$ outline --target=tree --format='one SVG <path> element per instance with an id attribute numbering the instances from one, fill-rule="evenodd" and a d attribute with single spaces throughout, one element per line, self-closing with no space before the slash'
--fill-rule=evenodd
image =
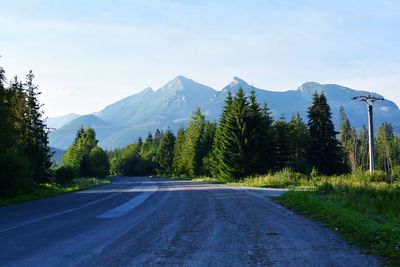
<path id="1" fill-rule="evenodd" d="M 51 158 L 52 154 L 48 145 L 49 144 L 48 135 L 49 131 L 43 119 L 43 113 L 41 110 L 41 106 L 37 98 L 40 93 L 37 86 L 33 84 L 34 75 L 31 70 L 26 77 L 26 105 L 24 121 L 24 149 L 30 163 L 30 169 L 32 170 L 35 180 L 39 182 L 48 181 L 50 177 Z"/>
<path id="2" fill-rule="evenodd" d="M 308 110 L 308 124 L 310 132 L 311 141 L 310 145 L 309 156 L 311 164 L 321 173 L 329 175 L 343 172 L 345 169 L 338 140 L 336 138 L 336 132 L 331 118 L 332 114 L 325 95 L 324 93 L 319 94 L 315 93 L 312 100 L 312 104 Z"/>
<path id="3" fill-rule="evenodd" d="M 159 148 L 157 156 L 158 166 L 158 172 L 162 174 L 172 174 L 173 170 L 174 152 L 175 139 L 175 135 L 173 133 L 169 128 L 165 133 L 161 139 Z"/>
<path id="4" fill-rule="evenodd" d="M 174 151 L 173 170 L 173 174 L 178 175 L 184 175 L 185 171 L 185 168 L 184 163 L 185 165 L 183 150 L 184 152 L 185 144 L 185 130 L 184 128 L 180 128 L 177 133 L 176 139 L 174 147 Z"/>
<path id="5" fill-rule="evenodd" d="M 89 175 L 92 176 L 102 178 L 106 177 L 109 173 L 110 165 L 107 153 L 102 149 L 98 146 L 96 146 L 90 151 L 89 156 Z"/>
<path id="6" fill-rule="evenodd" d="M 151 132 L 149 132 L 145 140 L 145 141 L 141 147 L 140 156 L 145 160 L 153 160 L 155 155 L 154 150 L 153 148 L 156 146 L 152 136 Z"/>
<path id="7" fill-rule="evenodd" d="M 202 138 L 204 135 L 206 124 L 205 118 L 200 109 L 201 108 L 196 108 L 192 116 L 187 130 L 185 134 L 185 142 L 182 159 L 184 160 L 184 174 L 191 176 L 199 175 L 201 171 L 202 167 L 202 160 L 206 153 L 203 148 Z"/>
<path id="8" fill-rule="evenodd" d="M 14 108 L 15 92 L 5 88 L 5 70 L 0 66 L 0 145 L 0 196 L 13 196 L 18 193 L 28 190 L 33 186 L 32 179 L 32 175 L 29 169 L 29 162 L 22 149 L 19 140 L 21 138 L 20 131 L 16 130 L 17 118 L 14 113 Z"/>
<path id="9" fill-rule="evenodd" d="M 244 177 L 250 173 L 249 167 L 246 160 L 247 151 L 249 139 L 248 122 L 248 111 L 249 103 L 241 87 L 232 101 L 230 94 L 228 94 L 224 110 L 221 116 L 220 125 L 217 131 L 214 155 L 212 172 L 217 176 L 226 179 L 237 179 Z"/>
<path id="10" fill-rule="evenodd" d="M 249 134 L 247 147 L 246 151 L 247 155 L 246 155 L 249 173 L 250 174 L 260 174 L 264 173 L 271 168 L 272 164 L 271 152 L 273 140 L 271 133 L 272 118 L 266 102 L 262 108 L 257 101 L 255 91 L 251 90 L 249 98 L 249 103 L 247 115 L 248 134 Z"/>
<path id="11" fill-rule="evenodd" d="M 90 128 L 84 129 L 80 128 L 77 132 L 74 142 L 67 150 L 63 157 L 62 161 L 62 165 L 73 169 L 81 176 L 88 177 L 92 176 L 96 176 L 100 173 L 105 173 L 105 171 L 102 172 L 99 170 L 103 167 L 96 165 L 104 162 L 104 167 L 106 167 L 108 173 L 109 166 L 108 161 L 104 161 L 106 154 L 98 146 L 98 141 L 94 129 Z M 94 149 L 92 156 L 96 157 L 93 162 L 91 159 L 91 154 Z M 96 170 L 93 172 L 94 168 Z"/>
<path id="12" fill-rule="evenodd" d="M 211 153 L 208 160 L 208 170 L 212 176 L 226 179 L 226 178 L 230 179 L 230 173 L 232 172 L 231 167 L 228 160 L 229 153 L 229 149 L 227 140 L 225 136 L 227 132 L 227 119 L 231 109 L 233 101 L 233 99 L 230 91 L 228 91 L 228 94 L 225 100 L 225 104 L 220 118 L 219 124 L 217 127 L 212 149 Z"/>
<path id="13" fill-rule="evenodd" d="M 357 143 L 358 141 L 356 157 L 357 161 L 357 166 L 363 170 L 367 170 L 369 167 L 369 137 L 367 127 L 366 129 L 365 124 L 360 130 L 358 136 L 358 138 Z"/>
<path id="14" fill-rule="evenodd" d="M 394 162 L 399 162 L 400 156 L 399 158 L 399 153 L 397 145 L 397 142 L 392 125 L 389 123 L 383 123 L 379 129 L 376 140 L 376 159 L 377 167 L 382 170 L 385 171 L 391 182 L 392 180 L 392 174 Z"/>
<path id="15" fill-rule="evenodd" d="M 283 117 L 276 121 L 275 121 L 272 127 L 273 133 L 273 148 L 272 152 L 273 156 L 273 166 L 274 170 L 280 170 L 291 165 L 291 156 L 293 155 L 292 150 L 292 145 L 290 124 L 286 122 Z"/>
<path id="16" fill-rule="evenodd" d="M 300 172 L 305 173 L 309 173 L 311 170 L 311 168 L 307 158 L 307 151 L 309 150 L 310 142 L 310 134 L 306 124 L 302 120 L 299 113 L 295 114 L 291 120 L 289 125 L 290 131 L 290 137 L 291 149 L 292 149 L 290 158 L 291 166 L 294 170 Z"/>
<path id="17" fill-rule="evenodd" d="M 353 172 L 358 168 L 357 159 L 356 160 L 357 154 L 357 143 L 358 145 L 357 134 L 355 128 L 352 128 L 349 120 L 345 112 L 343 107 L 341 106 L 339 110 L 340 120 L 340 143 L 345 159 L 346 164 L 350 167 Z"/>

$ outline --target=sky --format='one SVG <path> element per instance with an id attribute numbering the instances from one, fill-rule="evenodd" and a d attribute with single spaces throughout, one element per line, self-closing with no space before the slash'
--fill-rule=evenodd
<path id="1" fill-rule="evenodd" d="M 400 105 L 400 0 L 318 0 L 242 0 L 203 0 L 199 1 L 157 0 L 136 1 L 132 0 L 57 0 L 0 0 L 0 65 L 5 69 L 8 78 L 18 75 L 22 79 L 31 68 L 34 72 L 41 92 L 40 97 L 46 116 L 57 116 L 72 113 L 85 114 L 95 112 L 120 99 L 140 91 L 149 86 L 156 90 L 178 75 L 182 75 L 219 90 L 237 76 L 258 88 L 276 91 L 294 90 L 307 81 L 340 84 L 351 88 L 376 92 Z"/>

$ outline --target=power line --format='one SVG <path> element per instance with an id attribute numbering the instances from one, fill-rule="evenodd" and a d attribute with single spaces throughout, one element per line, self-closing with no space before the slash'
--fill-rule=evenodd
<path id="1" fill-rule="evenodd" d="M 375 169 L 374 147 L 374 140 L 373 119 L 373 106 L 375 102 L 384 100 L 384 98 L 371 96 L 372 95 L 367 95 L 369 96 L 357 96 L 352 98 L 352 100 L 356 100 L 361 101 L 367 103 L 368 109 L 368 115 L 369 135 L 369 156 L 370 168 L 370 172 L 372 175 Z"/>

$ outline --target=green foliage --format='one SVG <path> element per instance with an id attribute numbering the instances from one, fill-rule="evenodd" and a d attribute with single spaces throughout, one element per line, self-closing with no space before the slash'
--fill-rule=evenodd
<path id="1" fill-rule="evenodd" d="M 161 139 L 158 151 L 157 158 L 158 168 L 158 172 L 162 174 L 171 174 L 173 171 L 174 149 L 175 141 L 175 137 L 173 133 L 170 129 L 168 129 Z"/>
<path id="2" fill-rule="evenodd" d="M 290 145 L 291 149 L 290 162 L 290 167 L 299 172 L 304 173 L 310 173 L 311 169 L 312 169 L 309 162 L 307 158 L 307 151 L 309 150 L 311 139 L 309 131 L 306 124 L 302 120 L 299 114 L 295 114 L 292 118 L 290 122 L 289 128 L 290 134 Z"/>
<path id="3" fill-rule="evenodd" d="M 393 174 L 393 166 L 400 163 L 400 147 L 398 141 L 395 137 L 393 127 L 389 123 L 385 123 L 379 128 L 376 141 L 376 153 L 377 151 L 376 164 L 377 168 L 383 170 L 387 175 L 389 182 L 393 182 L 394 179 Z"/>
<path id="4" fill-rule="evenodd" d="M 280 201 L 289 206 L 294 207 L 325 223 L 332 228 L 339 231 L 344 237 L 362 247 L 366 248 L 371 252 L 388 258 L 390 267 L 397 265 L 400 261 L 400 184 L 390 185 L 386 183 L 382 183 L 370 181 L 371 177 L 369 174 L 361 173 L 352 176 L 336 177 L 329 178 L 319 185 L 316 191 L 290 192 L 281 197 Z"/>
<path id="5" fill-rule="evenodd" d="M 80 128 L 77 133 L 74 142 L 67 150 L 62 159 L 62 166 L 64 166 L 74 170 L 79 176 L 88 177 L 104 177 L 109 174 L 110 165 L 107 153 L 103 150 L 97 145 L 96 135 L 95 131 L 91 128 L 84 129 Z"/>
<path id="6" fill-rule="evenodd" d="M 102 149 L 100 147 L 96 146 L 90 151 L 89 156 L 89 172 L 90 176 L 98 177 L 101 178 L 105 178 L 109 173 L 110 165 L 107 153 Z"/>
<path id="7" fill-rule="evenodd" d="M 30 168 L 36 181 L 39 182 L 49 181 L 50 177 L 49 171 L 51 167 L 51 152 L 48 143 L 48 128 L 44 122 L 43 113 L 41 110 L 41 106 L 37 98 L 41 94 L 38 92 L 38 87 L 33 83 L 34 75 L 31 70 L 26 77 L 26 102 L 23 121 L 23 147 L 30 163 Z"/>
<path id="8" fill-rule="evenodd" d="M 178 131 L 174 147 L 173 172 L 174 175 L 183 175 L 185 172 L 185 163 L 184 156 L 183 152 L 185 148 L 185 129 L 181 127 Z"/>
<path id="9" fill-rule="evenodd" d="M 143 151 L 143 146 L 145 146 L 146 142 L 141 146 L 139 141 L 138 144 L 132 144 L 125 147 L 121 149 L 117 149 L 113 151 L 109 152 L 110 164 L 110 173 L 114 175 L 124 175 L 137 176 L 150 175 L 155 173 L 156 163 L 150 160 L 146 160 L 142 158 L 141 154 L 144 150 Z"/>
<path id="10" fill-rule="evenodd" d="M 325 95 L 322 92 L 321 94 L 315 93 L 313 97 L 312 104 L 308 110 L 308 123 L 311 140 L 309 150 L 309 157 L 311 164 L 317 168 L 322 174 L 334 174 L 343 172 L 345 170 L 345 166 L 343 163 L 343 159 L 339 145 L 331 118 L 332 114 Z"/>
<path id="11" fill-rule="evenodd" d="M 69 167 L 65 166 L 61 166 L 55 170 L 55 181 L 61 185 L 68 185 L 72 183 L 73 181 L 73 179 L 77 178 L 78 174 L 76 170 L 76 169 Z"/>
<path id="12" fill-rule="evenodd" d="M 281 136 L 271 128 L 272 120 L 267 105 L 262 108 L 258 105 L 254 90 L 251 92 L 248 99 L 245 95 L 243 89 L 239 89 L 234 99 L 229 92 L 220 121 L 216 131 L 214 143 L 212 149 L 212 153 L 205 161 L 210 165 L 209 170 L 213 176 L 228 180 L 231 179 L 237 180 L 246 176 L 265 173 L 274 166 L 274 155 L 273 150 L 278 151 L 283 147 L 279 144 L 287 145 Z M 280 165 L 286 166 L 288 159 Z M 282 143 L 278 144 L 279 140 Z"/>
<path id="13" fill-rule="evenodd" d="M 35 182 L 39 182 L 48 181 L 51 177 L 50 169 L 51 165 L 50 159 L 51 155 L 48 145 L 48 130 L 46 126 L 43 122 L 41 107 L 37 98 L 39 94 L 38 89 L 33 83 L 34 74 L 30 70 L 25 85 L 16 77 L 9 82 L 9 87 L 5 88 L 5 74 L 4 69 L 0 67 L 0 156 L 0 197 L 9 196 L 29 191 L 35 186 Z"/>
<path id="14" fill-rule="evenodd" d="M 293 154 L 293 148 L 291 142 L 291 133 L 290 124 L 285 121 L 283 117 L 279 120 L 275 121 L 272 128 L 273 134 L 273 148 L 272 152 L 273 158 L 273 166 L 275 170 L 280 170 L 286 167 L 291 165 L 291 157 Z"/>

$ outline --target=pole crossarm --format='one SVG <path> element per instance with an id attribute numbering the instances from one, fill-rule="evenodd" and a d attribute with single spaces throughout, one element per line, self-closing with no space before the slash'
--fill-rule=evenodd
<path id="1" fill-rule="evenodd" d="M 380 97 L 376 97 L 369 95 L 367 96 L 357 96 L 352 98 L 352 100 L 357 100 L 365 102 L 369 105 L 373 105 L 376 101 L 381 101 L 385 100 L 384 98 Z"/>

